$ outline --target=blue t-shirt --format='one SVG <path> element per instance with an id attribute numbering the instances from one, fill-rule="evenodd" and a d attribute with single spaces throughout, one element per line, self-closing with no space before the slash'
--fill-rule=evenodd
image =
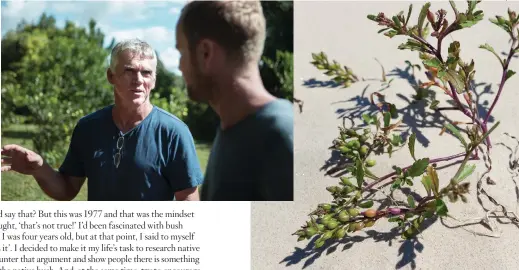
<path id="1" fill-rule="evenodd" d="M 112 114 L 113 104 L 80 119 L 73 132 L 68 152 L 64 161 L 59 170 L 65 175 L 88 178 L 88 201 L 97 201 L 173 200 L 175 192 L 200 185 L 203 181 L 203 176 L 199 163 L 192 135 L 188 127 L 181 120 L 164 110 L 154 106 L 150 114 L 134 128 L 125 134 L 121 133 L 113 121 Z M 124 137 L 119 166 L 115 167 L 115 156 L 117 152 L 117 141 L 120 136 Z"/>
<path id="2" fill-rule="evenodd" d="M 219 128 L 213 144 L 206 171 L 201 197 L 201 201 L 293 201 L 294 180 L 293 132 L 294 127 L 293 120 L 293 105 L 290 101 L 283 99 L 276 99 L 231 127 L 224 130 Z"/>

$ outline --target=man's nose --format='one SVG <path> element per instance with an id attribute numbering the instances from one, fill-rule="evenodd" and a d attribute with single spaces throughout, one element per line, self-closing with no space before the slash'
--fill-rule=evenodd
<path id="1" fill-rule="evenodd" d="M 144 80 L 143 76 L 142 76 L 141 72 L 136 72 L 136 76 L 135 81 L 137 84 L 142 84 Z"/>

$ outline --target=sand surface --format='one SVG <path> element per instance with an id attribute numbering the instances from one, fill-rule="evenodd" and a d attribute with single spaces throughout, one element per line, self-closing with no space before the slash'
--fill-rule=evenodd
<path id="1" fill-rule="evenodd" d="M 434 124 L 439 118 L 421 103 L 412 104 L 409 98 L 414 92 L 410 75 L 406 70 L 405 60 L 420 64 L 417 52 L 399 51 L 396 46 L 407 41 L 405 37 L 388 38 L 376 32 L 381 28 L 366 18 L 366 14 L 376 14 L 381 11 L 389 15 L 394 15 L 403 9 L 407 15 L 408 2 L 295 2 L 295 96 L 304 101 L 302 114 L 295 106 L 295 201 L 290 203 L 252 203 L 252 269 L 470 269 L 519 269 L 519 225 L 497 223 L 499 231 L 493 232 L 480 225 L 463 228 L 488 235 L 497 234 L 501 237 L 478 236 L 461 228 L 448 228 L 460 224 L 448 219 L 443 225 L 440 219 L 428 225 L 419 238 L 411 241 L 402 241 L 397 234 L 390 232 L 393 224 L 382 220 L 371 228 L 355 234 L 342 243 L 316 252 L 309 247 L 309 241 L 296 242 L 297 237 L 290 235 L 308 220 L 307 214 L 318 204 L 332 199 L 325 187 L 337 184 L 338 179 L 327 176 L 320 169 L 331 156 L 331 152 L 327 149 L 338 135 L 338 126 L 342 124 L 341 116 L 351 116 L 359 125 L 361 113 L 374 110 L 369 103 L 369 95 L 384 88 L 379 80 L 361 81 L 347 89 L 326 86 L 329 79 L 309 63 L 313 52 L 325 51 L 328 57 L 352 68 L 359 77 L 381 79 L 381 69 L 375 58 L 381 62 L 389 79 L 394 79 L 390 87 L 382 91 L 387 101 L 395 103 L 406 124 L 401 127 L 402 132 L 417 132 L 416 156 L 435 158 L 459 153 L 463 150 L 450 134 L 438 135 L 442 124 Z M 461 55 L 463 59 L 475 59 L 477 91 L 483 114 L 487 111 L 497 91 L 502 69 L 494 55 L 477 47 L 481 44 L 490 43 L 498 53 L 509 49 L 508 37 L 505 32 L 489 22 L 488 18 L 498 14 L 505 15 L 508 6 L 519 12 L 519 2 L 480 3 L 486 15 L 484 20 L 472 28 L 459 31 L 446 39 L 443 50 L 445 56 L 450 41 L 457 40 L 461 42 Z M 494 187 L 483 182 L 484 189 L 510 210 L 517 211 L 516 185 L 508 168 L 510 152 L 502 143 L 513 149 L 518 143 L 503 133 L 519 136 L 519 109 L 516 104 L 519 99 L 519 74 L 508 81 L 493 115 L 501 124 L 493 135 L 492 162 L 493 170 L 490 176 L 498 183 Z M 485 170 L 484 161 L 475 161 L 478 167 L 475 173 L 468 179 L 472 184 L 468 203 L 447 204 L 450 214 L 459 219 L 481 218 L 486 214 L 476 198 L 476 181 Z M 387 155 L 376 157 L 378 164 L 373 171 L 379 176 L 389 173 L 393 165 L 406 166 L 413 162 L 406 147 L 398 152 L 389 161 Z M 440 183 L 445 183 L 459 166 L 455 165 L 439 171 Z M 433 2 L 433 11 L 442 8 L 448 11 L 448 18 L 452 21 L 452 10 L 448 3 Z M 442 102 L 439 106 L 448 106 L 446 95 L 435 87 L 436 98 Z M 449 113 L 454 121 L 467 121 L 466 117 L 460 113 Z M 415 2 L 412 21 L 415 25 L 421 5 Z M 424 195 L 424 187 L 418 182 L 410 189 Z M 519 72 L 519 58 L 511 62 L 511 68 Z M 416 71 L 416 79 L 426 80 L 423 72 Z M 489 208 L 493 205 L 482 196 L 483 205 Z M 458 9 L 466 10 L 466 2 L 459 2 Z M 514 179 L 519 187 L 519 177 Z"/>

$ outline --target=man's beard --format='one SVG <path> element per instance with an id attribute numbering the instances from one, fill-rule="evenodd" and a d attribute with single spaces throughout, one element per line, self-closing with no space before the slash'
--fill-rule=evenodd
<path id="1" fill-rule="evenodd" d="M 189 99 L 196 102 L 200 102 L 207 103 L 212 97 L 213 88 L 214 86 L 210 77 L 197 73 L 195 77 L 194 84 L 190 85 L 186 85 L 187 92 Z"/>

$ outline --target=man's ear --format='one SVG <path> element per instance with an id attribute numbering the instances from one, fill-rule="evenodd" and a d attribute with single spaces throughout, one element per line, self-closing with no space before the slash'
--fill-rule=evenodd
<path id="1" fill-rule="evenodd" d="M 113 81 L 113 76 L 114 76 L 112 71 L 109 67 L 107 70 L 107 74 L 106 72 L 108 82 L 113 85 L 114 84 Z"/>
<path id="2" fill-rule="evenodd" d="M 198 66 L 202 68 L 202 70 L 206 72 L 211 69 L 214 64 L 216 44 L 212 41 L 207 39 L 204 39 L 199 42 L 197 50 L 197 60 L 199 65 Z"/>

